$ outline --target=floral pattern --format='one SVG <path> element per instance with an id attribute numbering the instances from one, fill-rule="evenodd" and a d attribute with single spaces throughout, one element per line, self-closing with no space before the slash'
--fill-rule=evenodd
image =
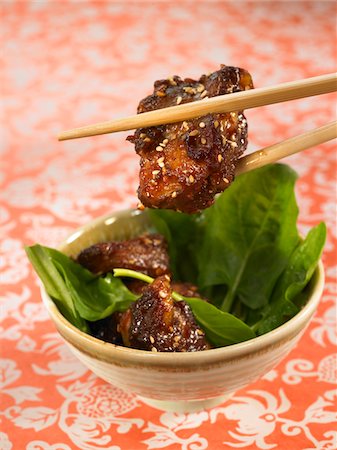
<path id="1" fill-rule="evenodd" d="M 239 448 L 260 449 L 325 450 L 337 448 L 336 384 L 337 352 L 336 316 L 337 270 L 335 258 L 337 243 L 335 208 L 336 164 L 335 144 L 330 142 L 284 160 L 298 171 L 297 195 L 300 206 L 300 231 L 304 233 L 323 219 L 328 227 L 328 238 L 323 258 L 326 275 L 325 291 L 317 312 L 301 341 L 283 362 L 248 388 L 238 392 L 227 402 L 212 410 L 191 414 L 164 413 L 143 404 L 136 397 L 98 379 L 71 354 L 55 330 L 39 297 L 38 284 L 22 247 L 37 242 L 54 247 L 75 228 L 95 217 L 116 210 L 136 206 L 138 159 L 123 133 L 60 143 L 55 138 L 58 131 L 134 113 L 139 99 L 150 91 L 154 80 L 174 74 L 191 77 L 214 70 L 224 63 L 245 67 L 251 72 L 257 87 L 336 71 L 335 6 L 333 2 L 306 1 L 248 2 L 135 2 L 2 2 L 1 45 L 4 56 L 0 76 L 2 103 L 0 189 L 0 336 L 1 340 L 0 369 L 0 450 L 98 450 L 154 449 L 193 450 Z M 249 149 L 254 150 L 331 121 L 336 117 L 334 94 L 246 111 L 249 124 Z"/>

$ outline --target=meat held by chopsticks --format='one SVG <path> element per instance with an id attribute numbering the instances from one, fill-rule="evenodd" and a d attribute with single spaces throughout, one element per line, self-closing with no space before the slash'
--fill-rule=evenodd
<path id="1" fill-rule="evenodd" d="M 140 156 L 140 184 L 138 190 L 139 199 L 144 206 L 155 208 L 165 208 L 193 214 L 212 205 L 216 193 L 222 192 L 233 180 L 237 161 L 247 147 L 247 122 L 242 111 L 227 113 L 209 114 L 205 116 L 187 121 L 136 130 L 135 134 L 126 138 L 135 144 L 135 150 Z M 141 101 L 138 107 L 138 113 L 145 112 L 225 94 L 251 89 L 253 85 L 250 74 L 243 69 L 222 65 L 220 70 L 208 75 L 204 75 L 197 81 L 188 78 L 183 80 L 177 76 L 164 80 L 155 81 L 154 93 Z"/>

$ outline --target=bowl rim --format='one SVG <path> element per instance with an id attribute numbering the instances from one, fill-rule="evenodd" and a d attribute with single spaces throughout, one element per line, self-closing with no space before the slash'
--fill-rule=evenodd
<path id="1" fill-rule="evenodd" d="M 283 342 L 293 338 L 305 328 L 316 309 L 323 292 L 325 278 L 323 264 L 321 258 L 314 274 L 315 279 L 310 296 L 307 302 L 296 315 L 279 327 L 265 334 L 243 342 L 223 347 L 194 352 L 153 352 L 125 347 L 100 340 L 78 329 L 63 316 L 40 282 L 40 290 L 42 299 L 61 336 L 69 343 L 83 353 L 90 355 L 102 360 L 150 366 L 164 366 L 185 367 L 203 364 L 207 365 L 235 359 L 251 354 L 259 353 L 269 346 L 282 345 Z M 76 229 L 58 248 L 61 249 L 74 240 L 84 232 L 97 226 L 113 216 L 140 215 L 140 211 L 129 209 L 102 216 L 91 221 L 87 224 Z"/>

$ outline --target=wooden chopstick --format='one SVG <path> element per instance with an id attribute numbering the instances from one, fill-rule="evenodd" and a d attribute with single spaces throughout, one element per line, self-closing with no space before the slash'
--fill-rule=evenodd
<path id="1" fill-rule="evenodd" d="M 318 128 L 293 137 L 267 147 L 240 158 L 236 167 L 236 175 L 264 166 L 301 151 L 315 146 L 333 139 L 337 138 L 337 121 L 334 121 Z"/>
<path id="2" fill-rule="evenodd" d="M 230 112 L 298 99 L 332 92 L 337 90 L 337 74 L 334 73 L 281 84 L 269 87 L 259 88 L 220 96 L 161 109 L 124 118 L 91 125 L 66 131 L 59 134 L 58 139 L 65 140 L 93 136 L 138 128 L 142 128 L 164 124 L 178 122 L 202 116 L 211 113 Z"/>

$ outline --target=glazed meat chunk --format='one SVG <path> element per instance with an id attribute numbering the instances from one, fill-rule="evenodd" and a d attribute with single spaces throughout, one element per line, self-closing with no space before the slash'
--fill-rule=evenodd
<path id="1" fill-rule="evenodd" d="M 210 348 L 204 333 L 197 324 L 189 307 L 184 301 L 177 302 L 172 299 L 172 290 L 169 277 L 166 275 L 158 278 L 150 285 L 144 288 L 142 295 L 126 312 L 121 314 L 121 319 L 119 325 L 119 330 L 122 336 L 124 345 L 129 347 L 146 350 L 164 352 L 179 352 L 204 350 Z M 189 287 L 190 291 L 194 294 L 195 290 Z"/>
<path id="2" fill-rule="evenodd" d="M 111 271 L 115 268 L 124 268 L 138 271 L 155 278 L 162 275 L 170 273 L 166 240 L 160 234 L 150 234 L 125 241 L 117 242 L 106 242 L 93 245 L 87 248 L 80 253 L 77 258 L 77 262 L 92 272 L 98 274 L 104 274 Z"/>
<path id="3" fill-rule="evenodd" d="M 135 134 L 126 138 L 135 144 L 135 150 L 140 156 L 140 184 L 137 193 L 142 204 L 147 207 L 172 209 L 188 213 L 197 212 L 210 206 L 214 201 L 215 194 L 223 191 L 233 180 L 237 161 L 247 147 L 247 122 L 242 111 L 230 112 L 232 113 L 211 114 L 187 121 L 136 130 Z M 225 94 L 251 89 L 253 85 L 251 77 L 246 70 L 222 65 L 220 70 L 208 75 L 204 75 L 197 81 L 190 79 L 182 79 L 177 76 L 169 79 L 156 81 L 154 85 L 154 93 L 141 101 L 138 107 L 138 113 L 145 112 Z"/>

